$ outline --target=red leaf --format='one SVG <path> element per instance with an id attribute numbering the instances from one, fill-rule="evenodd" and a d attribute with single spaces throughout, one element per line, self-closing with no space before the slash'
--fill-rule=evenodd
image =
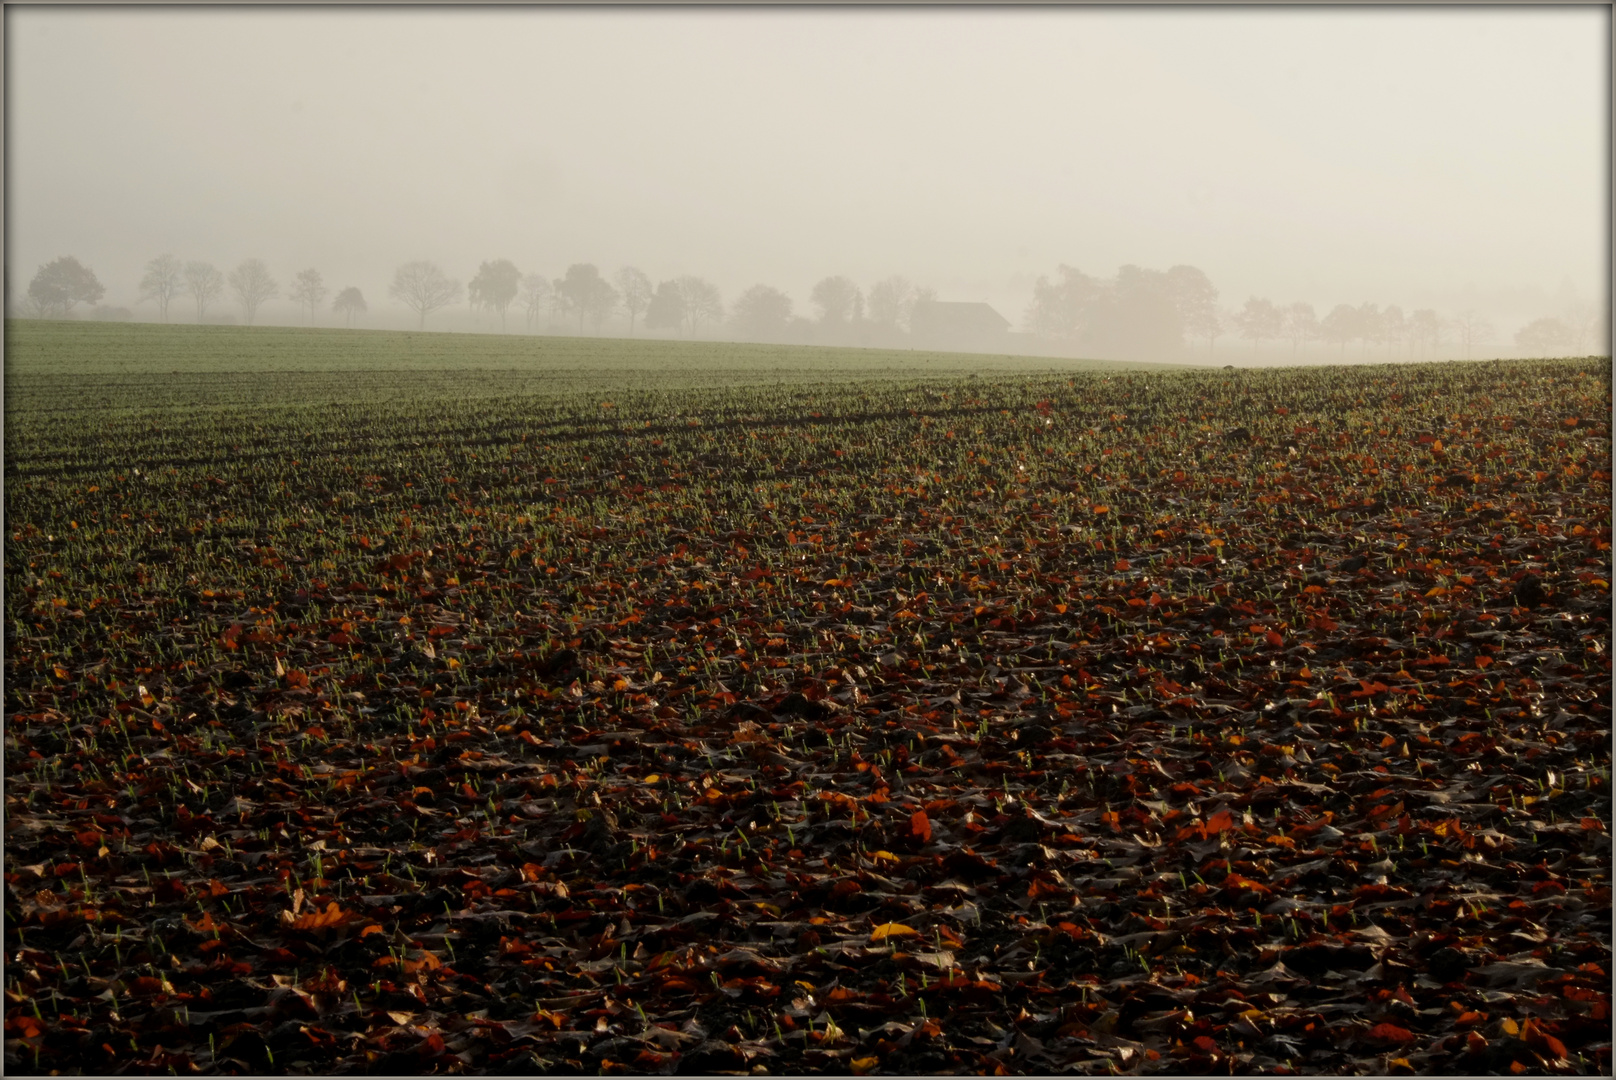
<path id="1" fill-rule="evenodd" d="M 930 842 L 932 832 L 930 822 L 924 810 L 917 810 L 910 818 L 910 830 L 912 835 L 923 843 Z"/>

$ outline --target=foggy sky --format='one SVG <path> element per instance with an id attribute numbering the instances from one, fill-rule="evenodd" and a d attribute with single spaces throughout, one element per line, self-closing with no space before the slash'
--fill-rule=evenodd
<path id="1" fill-rule="evenodd" d="M 718 283 L 727 302 L 758 281 L 785 289 L 805 315 L 813 282 L 842 273 L 864 286 L 895 272 L 952 300 L 988 300 L 1019 326 L 1035 279 L 1063 263 L 1106 277 L 1123 264 L 1202 267 L 1232 307 L 1254 294 L 1274 300 L 1452 306 L 1468 285 L 1474 295 L 1552 293 L 1567 281 L 1584 298 L 1607 295 L 1609 23 L 1605 9 L 959 10 L 64 9 L 6 8 L 6 257 L 14 292 L 48 259 L 72 253 L 97 271 L 111 304 L 134 305 L 142 264 L 163 251 L 229 268 L 261 256 L 286 289 L 295 271 L 315 266 L 332 289 L 359 284 L 377 314 L 396 265 L 425 257 L 464 282 L 489 258 L 558 278 L 572 262 L 641 266 L 655 281 L 690 272 Z"/>

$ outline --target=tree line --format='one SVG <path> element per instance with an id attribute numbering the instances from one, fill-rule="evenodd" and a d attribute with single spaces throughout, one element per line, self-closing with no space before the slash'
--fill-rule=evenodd
<path id="1" fill-rule="evenodd" d="M 204 261 L 183 262 L 170 253 L 151 259 L 139 283 L 139 302 L 154 301 L 162 321 L 167 322 L 171 306 L 180 300 L 194 304 L 197 322 L 204 321 L 208 309 L 229 289 L 240 305 L 249 326 L 263 303 L 280 295 L 280 286 L 262 260 L 250 257 L 226 274 Z M 25 314 L 43 318 L 69 317 L 78 303 L 95 304 L 106 292 L 93 271 L 71 256 L 63 256 L 41 267 L 30 283 L 23 303 Z M 296 274 L 287 296 L 313 316 L 328 293 L 320 273 L 312 268 Z M 338 292 L 331 307 L 351 317 L 367 309 L 360 290 L 351 286 Z"/>
<path id="2" fill-rule="evenodd" d="M 610 318 L 624 316 L 631 336 L 637 328 L 696 336 L 725 325 L 744 338 L 767 341 L 806 339 L 841 341 L 902 334 L 915 302 L 936 296 L 932 290 L 914 287 L 903 277 L 893 276 L 874 284 L 867 294 L 846 276 L 825 277 L 810 290 L 813 320 L 795 314 L 792 298 L 773 286 L 758 283 L 741 293 L 727 309 L 717 285 L 699 276 L 685 275 L 655 283 L 642 269 L 625 265 L 608 279 L 594 263 L 575 263 L 558 279 L 520 271 L 509 259 L 483 262 L 464 290 L 471 307 L 497 314 L 505 331 L 511 307 L 520 309 L 529 333 L 546 313 L 576 324 L 580 334 L 591 328 L 598 334 Z M 413 262 L 399 268 L 389 294 L 418 314 L 418 326 L 424 327 L 427 315 L 462 299 L 461 285 L 430 262 Z"/>
<path id="3" fill-rule="evenodd" d="M 718 286 L 693 274 L 656 282 L 636 266 L 624 266 L 608 279 L 594 263 L 574 263 L 560 279 L 520 271 L 509 258 L 483 262 L 468 283 L 449 277 L 434 261 L 412 261 L 399 266 L 387 291 L 390 297 L 416 314 L 419 329 L 433 313 L 465 300 L 473 310 L 496 314 L 504 331 L 513 307 L 522 314 L 529 333 L 547 316 L 599 333 L 614 316 L 626 317 L 630 335 L 638 329 L 697 335 L 726 326 L 740 336 L 764 341 L 815 340 L 857 344 L 893 344 L 906 330 L 915 303 L 936 297 L 934 290 L 914 287 L 902 276 L 887 277 L 864 290 L 846 276 L 825 277 L 810 290 L 814 319 L 796 315 L 792 299 L 778 288 L 758 283 L 739 295 L 727 309 Z M 264 303 L 281 295 L 280 284 L 262 260 L 249 257 L 227 274 L 205 261 L 183 261 L 171 253 L 152 258 L 138 284 L 139 302 L 153 302 L 165 323 L 175 303 L 191 304 L 200 323 L 229 290 L 249 326 Z M 24 300 L 25 315 L 66 318 L 78 303 L 95 304 L 106 291 L 92 272 L 73 257 L 62 257 L 39 269 Z M 286 294 L 312 322 L 330 291 L 317 269 L 297 272 Z M 330 306 L 350 324 L 369 309 L 361 290 L 350 285 L 336 292 Z"/>
<path id="4" fill-rule="evenodd" d="M 504 332 L 513 306 L 521 313 L 529 334 L 547 316 L 599 333 L 613 317 L 624 317 L 631 336 L 639 329 L 696 336 L 723 328 L 746 340 L 892 346 L 904 344 L 916 304 L 936 299 L 935 291 L 892 275 L 864 289 L 845 275 L 822 278 L 809 292 L 813 318 L 796 315 L 791 297 L 775 287 L 757 283 L 726 307 L 716 284 L 691 274 L 656 282 L 635 266 L 624 266 L 608 279 L 594 263 L 573 263 L 561 278 L 521 272 L 509 258 L 485 261 L 465 285 L 427 259 L 399 265 L 387 294 L 417 315 L 419 329 L 434 312 L 466 300 L 472 310 L 497 315 Z M 1288 344 L 1294 356 L 1316 342 L 1335 347 L 1343 360 L 1349 345 L 1419 357 L 1432 357 L 1446 344 L 1463 348 L 1466 356 L 1495 338 L 1493 325 L 1470 308 L 1448 317 L 1428 308 L 1405 313 L 1399 305 L 1338 304 L 1321 318 L 1309 302 L 1278 303 L 1252 296 L 1238 310 L 1219 307 L 1219 292 L 1202 270 L 1183 264 L 1161 271 L 1127 264 L 1106 280 L 1062 264 L 1054 278 L 1040 276 L 1022 320 L 1026 333 L 1076 355 L 1122 358 L 1170 358 L 1203 345 L 1213 357 L 1218 339 L 1233 334 L 1259 351 L 1265 343 Z M 264 302 L 281 296 L 280 285 L 262 259 L 248 258 L 226 274 L 209 263 L 162 254 L 149 261 L 138 284 L 140 302 L 153 302 L 163 322 L 177 301 L 194 307 L 197 322 L 229 291 L 250 326 Z M 77 304 L 95 305 L 106 292 L 92 270 L 66 255 L 40 268 L 28 287 L 23 313 L 40 317 L 68 317 Z M 1517 349 L 1539 355 L 1581 353 L 1598 344 L 1604 317 L 1589 305 L 1579 305 L 1556 317 L 1537 318 L 1513 335 Z M 369 309 L 361 289 L 350 285 L 331 293 L 318 270 L 310 268 L 294 274 L 286 295 L 312 323 L 327 298 L 349 327 Z M 122 308 L 110 317 L 131 317 Z"/>
<path id="5" fill-rule="evenodd" d="M 1411 357 L 1433 357 L 1444 344 L 1462 347 L 1466 357 L 1497 336 L 1492 324 L 1471 308 L 1446 317 L 1429 308 L 1405 312 L 1399 305 L 1337 304 L 1321 318 L 1311 303 L 1300 301 L 1279 305 L 1266 298 L 1251 297 L 1237 310 L 1218 306 L 1218 291 L 1200 269 L 1183 265 L 1160 271 L 1124 265 L 1111 280 L 1099 279 L 1062 264 L 1055 279 L 1039 277 L 1023 321 L 1031 333 L 1095 356 L 1146 358 L 1172 355 L 1188 344 L 1203 343 L 1210 357 L 1220 337 L 1233 333 L 1259 351 L 1265 342 L 1288 344 L 1294 356 L 1315 342 L 1335 347 L 1343 360 L 1349 344 L 1359 344 L 1361 356 L 1384 348 Z M 1513 335 L 1518 349 L 1539 355 L 1579 353 L 1599 344 L 1601 316 L 1592 306 L 1578 304 L 1559 317 L 1540 317 Z"/>

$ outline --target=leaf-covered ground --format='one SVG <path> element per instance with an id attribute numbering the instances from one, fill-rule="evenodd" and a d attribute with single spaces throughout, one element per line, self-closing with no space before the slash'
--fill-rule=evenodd
<path id="1" fill-rule="evenodd" d="M 14 1072 L 1463 1072 L 1610 1072 L 1610 387 L 1607 362 L 1589 361 L 975 380 L 553 395 L 499 391 L 497 372 L 464 397 L 411 383 L 361 402 L 313 376 L 192 378 L 184 392 L 65 378 L 9 386 L 6 437 L 6 1068 Z"/>

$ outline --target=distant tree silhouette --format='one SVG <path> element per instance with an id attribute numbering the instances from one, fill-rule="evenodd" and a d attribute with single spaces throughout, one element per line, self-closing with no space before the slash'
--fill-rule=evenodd
<path id="1" fill-rule="evenodd" d="M 1432 309 L 1421 309 L 1414 312 L 1408 317 L 1406 335 L 1411 348 L 1428 355 L 1440 347 L 1443 323 L 1437 312 Z"/>
<path id="2" fill-rule="evenodd" d="M 545 305 L 551 301 L 553 296 L 553 289 L 549 280 L 540 274 L 528 274 L 521 279 L 519 298 L 524 310 L 527 329 L 530 334 Z"/>
<path id="3" fill-rule="evenodd" d="M 857 285 L 846 277 L 840 275 L 822 279 L 812 288 L 809 301 L 818 309 L 818 319 L 822 325 L 834 327 L 845 327 L 853 321 L 856 306 L 862 307 L 862 295 Z"/>
<path id="4" fill-rule="evenodd" d="M 1451 322 L 1458 343 L 1464 346 L 1466 359 L 1471 358 L 1474 346 L 1491 341 L 1494 335 L 1494 327 L 1472 308 L 1466 308 L 1455 315 Z"/>
<path id="5" fill-rule="evenodd" d="M 1408 331 L 1407 321 L 1404 313 L 1399 305 L 1391 304 L 1380 312 L 1377 329 L 1377 342 L 1395 351 L 1400 349 L 1406 340 Z"/>
<path id="6" fill-rule="evenodd" d="M 278 284 L 270 274 L 266 264 L 260 259 L 250 258 L 245 260 L 227 276 L 227 282 L 235 293 L 242 307 L 247 325 L 252 325 L 257 311 L 263 302 L 278 295 Z"/>
<path id="7" fill-rule="evenodd" d="M 388 294 L 418 312 L 418 329 L 424 329 L 424 318 L 433 311 L 455 302 L 463 294 L 460 281 L 447 278 L 435 264 L 422 259 L 399 266 Z"/>
<path id="8" fill-rule="evenodd" d="M 1270 300 L 1253 297 L 1248 299 L 1236 317 L 1239 332 L 1242 337 L 1253 342 L 1254 349 L 1259 349 L 1263 341 L 1279 338 L 1283 330 L 1283 320 L 1280 312 Z"/>
<path id="9" fill-rule="evenodd" d="M 1096 344 L 1105 355 L 1161 359 L 1173 356 L 1182 348 L 1184 331 L 1172 279 L 1164 272 L 1127 265 L 1120 268 L 1108 292 L 1108 302 L 1100 306 L 1101 317 L 1092 329 Z"/>
<path id="10" fill-rule="evenodd" d="M 614 313 L 619 301 L 619 294 L 611 284 L 602 278 L 599 285 L 589 296 L 586 314 L 595 333 L 599 334 L 605 321 Z"/>
<path id="11" fill-rule="evenodd" d="M 43 317 L 66 317 L 77 303 L 95 304 L 106 292 L 93 272 L 72 256 L 62 256 L 41 267 L 31 281 L 28 290 L 28 298 Z"/>
<path id="12" fill-rule="evenodd" d="M 1560 318 L 1570 334 L 1570 350 L 1578 355 L 1585 354 L 1595 343 L 1604 344 L 1608 335 L 1608 306 L 1603 309 L 1592 304 L 1584 302 L 1572 301 L 1566 307 Z"/>
<path id="13" fill-rule="evenodd" d="M 625 266 L 616 274 L 616 285 L 620 295 L 622 304 L 629 317 L 629 329 L 633 337 L 636 318 L 640 313 L 645 311 L 650 303 L 654 292 L 651 280 L 644 272 L 634 266 Z"/>
<path id="14" fill-rule="evenodd" d="M 332 304 L 333 310 L 344 313 L 347 326 L 351 327 L 355 316 L 363 313 L 368 309 L 361 291 L 356 287 L 350 286 L 341 290 L 336 296 Z"/>
<path id="15" fill-rule="evenodd" d="M 1560 319 L 1551 317 L 1537 319 L 1523 327 L 1513 336 L 1517 346 L 1540 357 L 1569 354 L 1575 339 L 1573 331 Z"/>
<path id="16" fill-rule="evenodd" d="M 1217 335 L 1215 291 L 1200 270 L 1185 265 L 1166 272 L 1129 265 L 1121 267 L 1113 280 L 1100 280 L 1065 264 L 1059 267 L 1057 281 L 1041 276 L 1035 285 L 1033 300 L 1024 314 L 1024 325 L 1033 333 L 1065 343 L 1090 355 L 1162 359 L 1182 351 L 1185 333 L 1192 327 L 1196 336 L 1206 335 L 1210 345 Z"/>
<path id="17" fill-rule="evenodd" d="M 139 297 L 141 301 L 151 299 L 157 302 L 161 321 L 167 322 L 169 305 L 173 298 L 179 294 L 183 284 L 183 267 L 179 259 L 171 254 L 161 254 L 147 264 L 144 275 L 141 280 Z"/>
<path id="18" fill-rule="evenodd" d="M 186 264 L 184 270 L 184 278 L 187 289 L 195 299 L 198 323 L 203 322 L 207 306 L 221 294 L 224 286 L 224 276 L 211 264 L 201 261 L 191 261 Z"/>
<path id="19" fill-rule="evenodd" d="M 313 323 L 315 311 L 328 291 L 319 272 L 313 268 L 297 273 L 289 298 L 299 303 L 301 309 L 305 304 L 308 309 L 310 323 Z"/>
<path id="20" fill-rule="evenodd" d="M 1058 280 L 1052 281 L 1042 275 L 1035 284 L 1033 300 L 1024 317 L 1024 325 L 1033 333 L 1078 345 L 1087 337 L 1095 315 L 1107 291 L 1106 283 L 1063 263 L 1058 269 Z"/>
<path id="21" fill-rule="evenodd" d="M 1344 359 L 1345 344 L 1359 336 L 1359 310 L 1351 305 L 1339 304 L 1320 322 L 1320 335 L 1326 342 L 1340 345 L 1340 357 Z"/>
<path id="22" fill-rule="evenodd" d="M 914 305 L 914 289 L 904 277 L 893 275 L 871 286 L 868 295 L 867 313 L 870 321 L 878 327 L 890 333 L 908 329 L 908 319 Z"/>
<path id="23" fill-rule="evenodd" d="M 1205 273 L 1194 266 L 1180 265 L 1170 268 L 1166 273 L 1173 301 L 1183 333 L 1194 339 L 1207 339 L 1210 353 L 1221 328 L 1217 303 L 1219 294 Z"/>
<path id="24" fill-rule="evenodd" d="M 685 323 L 685 301 L 678 282 L 672 281 L 664 281 L 659 283 L 647 306 L 644 322 L 644 326 L 650 330 L 679 330 Z"/>
<path id="25" fill-rule="evenodd" d="M 555 283 L 554 290 L 568 311 L 579 318 L 579 333 L 583 332 L 585 319 L 593 321 L 598 332 L 600 324 L 616 304 L 617 291 L 603 278 L 594 264 L 574 264 L 568 268 L 566 276 Z"/>
<path id="26" fill-rule="evenodd" d="M 516 298 L 522 277 L 520 272 L 509 259 L 500 259 L 481 263 L 477 274 L 467 286 L 471 307 L 492 310 L 500 314 L 502 334 L 506 328 L 506 314 L 510 305 Z"/>
<path id="27" fill-rule="evenodd" d="M 1294 354 L 1305 348 L 1307 342 L 1318 337 L 1319 331 L 1318 318 L 1311 303 L 1297 301 L 1285 307 L 1282 312 L 1282 334 L 1292 342 Z"/>
<path id="28" fill-rule="evenodd" d="M 723 316 L 723 308 L 720 291 L 713 283 L 692 275 L 685 275 L 678 279 L 679 291 L 683 301 L 683 314 L 688 333 L 693 337 L 705 324 L 721 322 Z"/>
<path id="29" fill-rule="evenodd" d="M 731 323 L 734 330 L 745 339 L 759 341 L 779 341 L 785 338 L 792 319 L 792 302 L 786 294 L 770 286 L 759 284 L 751 287 L 735 300 L 731 313 Z"/>
<path id="30" fill-rule="evenodd" d="M 1382 332 L 1382 314 L 1376 304 L 1366 302 L 1357 308 L 1356 337 L 1362 344 L 1362 355 L 1367 356 L 1370 345 L 1381 340 Z"/>

